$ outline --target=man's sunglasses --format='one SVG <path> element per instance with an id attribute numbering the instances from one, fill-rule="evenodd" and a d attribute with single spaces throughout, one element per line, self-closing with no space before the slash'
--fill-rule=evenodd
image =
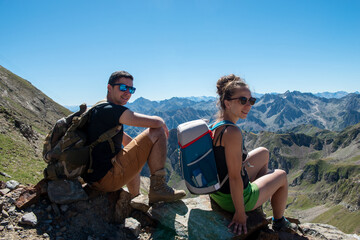
<path id="1" fill-rule="evenodd" d="M 134 94 L 136 89 L 135 87 L 128 86 L 124 84 L 109 84 L 112 86 L 119 86 L 119 90 L 124 92 L 128 90 L 126 89 L 129 89 L 129 93 L 132 94 Z"/>
<path id="2" fill-rule="evenodd" d="M 231 98 L 227 100 L 239 100 L 239 102 L 243 105 L 245 105 L 249 100 L 250 105 L 254 105 L 256 101 L 256 98 L 250 97 L 249 99 L 245 97 L 242 96 L 237 98 Z"/>

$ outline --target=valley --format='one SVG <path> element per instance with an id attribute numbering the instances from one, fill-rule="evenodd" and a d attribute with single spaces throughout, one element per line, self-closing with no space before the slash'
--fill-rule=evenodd
<path id="1" fill-rule="evenodd" d="M 287 92 L 283 94 L 264 94 L 254 106 L 247 120 L 237 123 L 244 131 L 246 148 L 250 150 L 262 146 L 268 148 L 270 152 L 269 169 L 281 168 L 287 172 L 290 188 L 286 214 L 300 219 L 304 221 L 328 223 L 348 233 L 360 233 L 360 195 L 360 94 L 348 94 L 338 98 L 324 98 L 309 93 Z M 29 82 L 0 66 L 0 165 L 0 181 L 10 180 L 8 176 L 24 183 L 36 184 L 43 177 L 42 172 L 46 165 L 42 158 L 42 144 L 47 133 L 59 118 L 71 114 L 69 110 L 53 101 Z M 181 123 L 200 118 L 205 118 L 214 121 L 217 110 L 216 99 L 208 98 L 199 101 L 183 98 L 173 98 L 157 102 L 140 98 L 127 105 L 131 110 L 145 114 L 161 116 L 166 122 L 170 130 L 170 136 L 168 140 L 168 159 L 166 164 L 169 184 L 184 189 L 178 158 L 176 127 Z M 144 129 L 126 127 L 125 131 L 134 136 Z M 270 216 L 271 209 L 268 203 L 263 207 Z M 145 169 L 143 175 L 148 175 Z"/>

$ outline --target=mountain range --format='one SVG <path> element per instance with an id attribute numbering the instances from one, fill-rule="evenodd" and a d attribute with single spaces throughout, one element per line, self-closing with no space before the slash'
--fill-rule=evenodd
<path id="1" fill-rule="evenodd" d="M 255 105 L 252 108 L 246 120 L 241 120 L 237 123 L 242 129 L 257 133 L 263 131 L 271 131 L 275 132 L 290 129 L 302 124 L 310 124 L 322 129 L 327 129 L 333 131 L 340 131 L 349 126 L 356 124 L 360 121 L 360 94 L 356 93 L 351 93 L 339 98 L 330 98 L 320 97 L 310 93 L 303 93 L 296 91 L 292 92 L 288 91 L 282 94 L 266 94 L 259 98 Z M 201 101 L 188 98 L 179 98 L 175 97 L 161 101 L 153 101 L 142 98 L 138 98 L 133 102 L 126 105 L 133 111 L 145 114 L 161 116 L 165 121 L 169 129 L 175 128 L 180 124 L 184 122 L 201 118 L 207 119 L 211 122 L 215 120 L 218 109 L 216 105 L 216 98 L 209 98 Z M 127 129 L 131 136 L 138 134 L 140 130 L 130 127 Z"/>
<path id="2" fill-rule="evenodd" d="M 266 94 L 258 99 L 247 120 L 238 123 L 244 131 L 245 145 L 249 151 L 260 146 L 268 147 L 270 154 L 269 169 L 280 168 L 288 172 L 289 190 L 289 198 L 286 213 L 295 217 L 306 215 L 308 220 L 332 224 L 349 233 L 360 233 L 359 197 L 360 187 L 360 106 L 360 98 L 358 93 L 348 94 L 340 98 L 326 98 L 295 91 L 282 94 Z M 35 183 L 41 179 L 45 164 L 41 156 L 42 144 L 45 136 L 58 119 L 69 114 L 70 111 L 52 100 L 27 81 L 0 66 L 0 180 L 6 181 L 8 174 L 24 183 Z M 206 118 L 213 122 L 217 111 L 216 99 L 207 98 L 203 99 L 173 98 L 161 101 L 152 101 L 142 98 L 126 105 L 134 111 L 146 114 L 157 115 L 164 118 L 170 130 L 170 136 L 168 140 L 168 157 L 166 168 L 169 175 L 169 184 L 184 187 L 181 177 L 176 131 L 177 124 L 199 118 Z M 138 128 L 126 127 L 125 131 L 131 134 L 135 134 L 142 130 Z M 265 205 L 265 210 L 270 208 Z"/>

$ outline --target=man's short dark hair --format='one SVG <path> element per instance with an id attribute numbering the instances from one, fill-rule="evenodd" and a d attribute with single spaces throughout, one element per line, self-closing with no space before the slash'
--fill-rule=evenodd
<path id="1" fill-rule="evenodd" d="M 112 73 L 109 79 L 108 84 L 112 84 L 116 83 L 116 81 L 120 78 L 124 77 L 125 78 L 131 78 L 129 79 L 133 80 L 133 76 L 127 72 L 125 71 L 117 71 Z"/>

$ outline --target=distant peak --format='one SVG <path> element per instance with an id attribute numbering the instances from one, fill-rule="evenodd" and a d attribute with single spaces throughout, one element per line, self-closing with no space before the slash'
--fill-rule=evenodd
<path id="1" fill-rule="evenodd" d="M 138 98 L 133 102 L 150 102 L 152 101 L 143 97 L 140 97 Z"/>

